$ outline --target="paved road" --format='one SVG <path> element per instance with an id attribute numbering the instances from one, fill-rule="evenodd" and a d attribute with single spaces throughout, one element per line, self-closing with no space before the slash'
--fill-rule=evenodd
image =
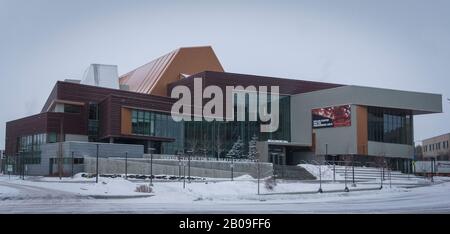
<path id="1" fill-rule="evenodd" d="M 6 182 L 0 182 L 0 188 L 4 186 L 18 190 L 22 194 L 14 199 L 0 200 L 0 213 L 284 213 L 406 213 L 450 213 L 450 200 L 448 196 L 450 192 L 450 182 L 427 187 L 410 189 L 400 192 L 365 192 L 343 193 L 321 199 L 317 199 L 321 194 L 310 195 L 303 198 L 298 196 L 285 197 L 285 200 L 269 201 L 227 202 L 215 202 L 205 201 L 186 203 L 153 203 L 150 198 L 140 199 L 112 199 L 102 200 L 82 198 L 74 194 L 31 186 L 14 184 Z"/>

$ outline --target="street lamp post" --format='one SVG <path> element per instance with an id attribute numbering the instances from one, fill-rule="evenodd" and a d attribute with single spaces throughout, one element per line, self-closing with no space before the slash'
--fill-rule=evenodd
<path id="1" fill-rule="evenodd" d="M 178 159 L 179 163 L 178 161 L 179 171 L 179 179 L 181 179 L 181 165 L 182 167 L 181 158 L 181 153 L 179 150 L 178 155 Z"/>
<path id="2" fill-rule="evenodd" d="M 231 160 L 231 166 L 230 164 L 231 170 L 231 181 L 235 180 L 234 179 L 234 158 L 232 155 Z"/>
<path id="3" fill-rule="evenodd" d="M 185 189 L 186 183 L 186 162 L 183 162 L 183 189 Z"/>
<path id="4" fill-rule="evenodd" d="M 71 157 L 71 163 L 72 161 L 71 168 L 71 174 L 73 180 L 74 174 L 74 153 L 72 150 Z"/>
<path id="5" fill-rule="evenodd" d="M 257 179 L 258 185 L 258 195 L 260 195 L 260 168 L 259 159 L 255 160 L 257 161 L 257 175 L 258 181 Z"/>
<path id="6" fill-rule="evenodd" d="M 390 168 L 388 168 L 389 172 L 389 185 L 391 189 L 392 187 L 391 173 L 392 169 Z"/>
<path id="7" fill-rule="evenodd" d="M 20 174 L 22 180 L 25 180 L 24 176 L 25 174 L 25 170 L 24 166 L 25 164 L 24 155 L 25 157 L 24 151 L 19 151 L 20 160 L 21 167 Z"/>
<path id="8" fill-rule="evenodd" d="M 345 177 L 344 175 L 345 179 L 345 186 L 344 190 L 345 192 L 349 192 L 349 189 L 347 185 L 347 163 L 345 163 Z"/>
<path id="9" fill-rule="evenodd" d="M 354 154 L 352 157 L 352 187 L 356 187 L 355 178 L 354 162 Z"/>
<path id="10" fill-rule="evenodd" d="M 435 167 L 434 160 L 436 159 L 432 158 L 430 162 L 432 164 L 430 165 L 431 171 L 431 182 L 434 182 L 434 177 L 433 179 L 434 175 Z"/>
<path id="11" fill-rule="evenodd" d="M 383 165 L 381 169 L 380 167 L 380 189 L 384 188 L 383 187 Z"/>
<path id="12" fill-rule="evenodd" d="M 14 160 L 14 163 L 15 167 L 13 171 L 13 174 L 16 174 L 20 176 L 20 174 L 18 173 L 20 173 L 19 169 L 20 165 L 20 152 L 19 150 L 16 154 L 16 156 Z"/>

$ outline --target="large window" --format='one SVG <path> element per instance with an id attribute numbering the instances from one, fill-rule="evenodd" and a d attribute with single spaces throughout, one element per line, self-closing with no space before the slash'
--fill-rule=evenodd
<path id="1" fill-rule="evenodd" d="M 195 121 L 185 122 L 185 149 L 193 149 L 197 155 L 201 155 L 205 154 L 209 156 L 218 157 L 216 156 L 225 157 L 234 144 L 240 139 L 243 144 L 243 154 L 247 154 L 248 148 L 248 144 L 251 140 L 253 136 L 257 136 L 258 141 L 279 140 L 286 141 L 290 141 L 291 137 L 290 127 L 291 123 L 290 118 L 290 96 L 280 96 L 279 105 L 279 127 L 277 131 L 273 132 L 260 132 L 261 121 L 248 121 L 249 111 L 248 96 L 246 96 L 245 116 L 247 121 L 214 121 L 210 122 L 204 121 Z M 235 105 L 235 120 L 237 113 Z M 270 103 L 268 106 L 270 113 Z"/>
<path id="2" fill-rule="evenodd" d="M 25 165 L 26 164 L 39 164 L 41 159 L 41 145 L 47 143 L 48 141 L 48 135 L 44 133 L 40 134 L 37 134 L 19 137 L 18 142 L 18 152 L 21 158 L 22 156 L 24 160 Z"/>
<path id="3" fill-rule="evenodd" d="M 412 133 L 412 125 L 413 119 L 410 111 L 390 109 L 373 107 L 368 107 L 368 133 L 369 141 L 375 141 L 380 142 L 411 145 L 413 140 Z"/>
<path id="4" fill-rule="evenodd" d="M 99 127 L 99 117 L 98 104 L 96 103 L 89 103 L 89 112 L 88 127 L 88 131 L 89 141 L 96 141 L 98 137 Z"/>
<path id="5" fill-rule="evenodd" d="M 81 106 L 68 104 L 64 104 L 64 113 L 81 113 Z"/>
<path id="6" fill-rule="evenodd" d="M 184 122 L 175 122 L 169 114 L 140 110 L 132 110 L 132 134 L 160 137 L 174 138 L 176 142 L 164 143 L 163 142 L 162 153 L 169 154 L 175 154 L 177 150 L 182 150 L 184 142 Z"/>

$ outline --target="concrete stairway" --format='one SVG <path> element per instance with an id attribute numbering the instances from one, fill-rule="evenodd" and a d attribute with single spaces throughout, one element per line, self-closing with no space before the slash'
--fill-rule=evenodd
<path id="1" fill-rule="evenodd" d="M 368 167 L 355 167 L 354 170 L 355 176 L 355 180 L 361 181 L 368 180 L 375 180 L 380 179 L 381 173 L 382 173 L 380 168 Z M 353 178 L 352 171 L 352 167 L 350 166 L 347 167 L 347 173 L 345 173 L 345 166 L 335 166 L 336 174 L 342 177 L 343 178 L 345 178 L 345 174 L 347 179 L 347 180 L 351 180 Z M 391 171 L 391 175 L 392 180 L 412 179 L 415 178 L 423 178 L 421 177 L 410 174 L 405 174 L 399 171 Z M 385 169 L 384 173 L 385 179 L 389 179 L 389 172 Z M 332 166 L 329 167 L 332 168 Z"/>
<path id="2" fill-rule="evenodd" d="M 278 178 L 285 179 L 306 180 L 315 180 L 316 178 L 305 169 L 301 167 L 284 165 L 285 166 L 279 165 L 274 165 L 274 173 L 277 177 Z"/>

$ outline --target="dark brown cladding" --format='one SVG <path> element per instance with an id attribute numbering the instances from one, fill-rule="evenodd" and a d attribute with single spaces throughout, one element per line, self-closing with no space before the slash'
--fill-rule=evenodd
<path id="1" fill-rule="evenodd" d="M 5 150 L 7 155 L 14 155 L 17 151 L 18 137 L 43 133 L 55 133 L 60 134 L 62 125 L 63 129 L 63 134 L 87 134 L 87 126 L 86 121 L 84 121 L 81 114 L 58 113 L 52 112 L 47 112 L 12 121 L 6 123 L 6 127 Z"/>
<path id="2" fill-rule="evenodd" d="M 89 103 L 99 103 L 99 116 L 100 120 L 99 137 L 102 139 L 109 137 L 121 137 L 130 138 L 130 136 L 122 136 L 121 131 L 121 107 L 138 108 L 160 112 L 170 112 L 171 107 L 175 100 L 170 98 L 137 93 L 128 91 L 92 86 L 67 82 L 58 81 L 54 87 L 40 114 L 8 122 L 6 128 L 6 137 L 5 141 L 6 151 L 7 155 L 14 155 L 17 151 L 18 137 L 42 133 L 60 133 L 61 119 L 63 123 L 63 130 L 64 134 L 71 134 L 88 135 Z M 82 103 L 81 112 L 77 114 L 50 112 L 54 104 L 60 101 Z M 172 139 L 164 139 L 169 142 Z"/>
<path id="3" fill-rule="evenodd" d="M 222 72 L 204 71 L 168 85 L 168 96 L 170 96 L 171 90 L 178 85 L 184 85 L 192 89 L 194 78 L 202 78 L 203 86 L 216 85 L 223 89 L 227 86 L 244 86 L 242 87 L 254 86 L 258 89 L 258 86 L 267 86 L 270 91 L 270 86 L 279 86 L 280 95 L 293 95 L 298 94 L 339 87 L 344 85 L 339 84 L 335 84 L 300 80 L 288 79 L 271 77 L 251 75 L 231 73 Z"/>
<path id="4" fill-rule="evenodd" d="M 48 111 L 54 101 L 59 100 L 79 102 L 83 102 L 87 104 L 90 102 L 95 102 L 99 103 L 104 100 L 107 96 L 112 95 L 118 95 L 123 96 L 129 98 L 134 98 L 143 99 L 147 101 L 155 102 L 172 103 L 173 101 L 172 99 L 165 97 L 151 95 L 122 90 L 99 87 L 74 83 L 58 81 L 53 90 L 42 110 L 42 112 Z"/>

